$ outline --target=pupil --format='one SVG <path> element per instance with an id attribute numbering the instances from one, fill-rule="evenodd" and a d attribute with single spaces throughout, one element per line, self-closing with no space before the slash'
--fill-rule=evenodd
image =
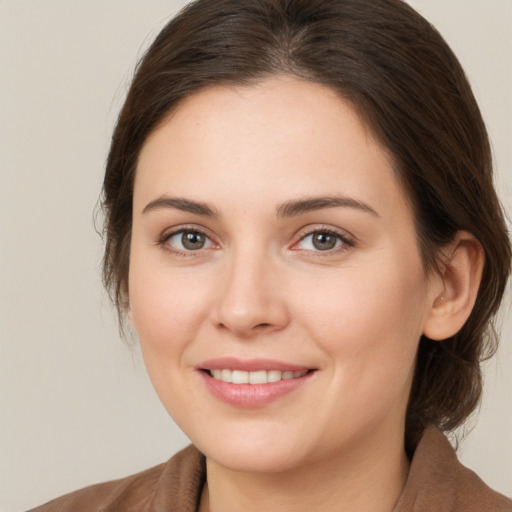
<path id="1" fill-rule="evenodd" d="M 333 249 L 336 244 L 336 237 L 327 233 L 317 233 L 313 238 L 313 244 L 316 249 L 322 250 L 326 250 Z"/>
<path id="2" fill-rule="evenodd" d="M 184 232 L 182 236 L 182 243 L 185 248 L 192 250 L 197 250 L 202 248 L 205 243 L 205 239 L 203 235 L 197 232 Z"/>

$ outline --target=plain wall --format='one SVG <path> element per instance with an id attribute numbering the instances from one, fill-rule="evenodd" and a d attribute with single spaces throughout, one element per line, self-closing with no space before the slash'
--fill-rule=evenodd
<path id="1" fill-rule="evenodd" d="M 77 0 L 0 0 L 0 511 L 18 512 L 77 488 L 103 480 L 124 476 L 166 460 L 187 442 L 158 401 L 145 374 L 136 346 L 130 349 L 118 337 L 115 317 L 100 284 L 101 241 L 93 227 L 93 212 L 99 193 L 112 128 L 137 57 L 167 20 L 185 2 L 177 0 Z M 410 0 L 412 4 L 439 28 L 464 64 L 487 122 L 494 147 L 500 193 L 508 210 L 512 213 L 512 0 Z M 509 306 L 504 315 L 503 342 L 498 356 L 486 365 L 486 394 L 476 427 L 460 448 L 461 459 L 497 490 L 512 496 L 512 317 Z"/>

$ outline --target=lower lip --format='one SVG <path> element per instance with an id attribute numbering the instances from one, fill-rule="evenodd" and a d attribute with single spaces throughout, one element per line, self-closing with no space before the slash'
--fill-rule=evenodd
<path id="1" fill-rule="evenodd" d="M 262 384 L 233 384 L 216 379 L 204 371 L 199 371 L 209 391 L 218 399 L 233 406 L 241 408 L 260 408 L 265 406 L 281 397 L 290 393 L 298 389 L 311 377 L 314 372 L 309 372 L 303 376 L 298 378 L 281 380 L 277 382 Z"/>

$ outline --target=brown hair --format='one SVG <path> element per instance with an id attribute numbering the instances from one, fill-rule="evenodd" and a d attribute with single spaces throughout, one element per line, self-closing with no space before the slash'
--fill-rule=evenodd
<path id="1" fill-rule="evenodd" d="M 184 98 L 212 84 L 248 84 L 274 74 L 286 73 L 327 85 L 352 103 L 393 156 L 396 172 L 413 205 L 419 243 L 426 270 L 435 269 L 439 248 L 451 241 L 458 230 L 468 230 L 480 241 L 485 253 L 485 265 L 478 297 L 470 317 L 460 332 L 442 343 L 421 338 L 414 381 L 407 413 L 408 445 L 412 445 L 427 423 L 433 423 L 448 431 L 460 425 L 477 406 L 482 391 L 480 361 L 496 349 L 491 321 L 500 304 L 510 269 L 511 249 L 501 208 L 493 186 L 491 150 L 483 120 L 462 68 L 438 32 L 414 10 L 400 0 L 197 0 L 189 5 L 162 30 L 140 62 L 114 132 L 105 174 L 103 204 L 106 217 L 106 244 L 104 260 L 104 280 L 122 320 L 128 297 L 128 277 L 134 177 L 141 148 L 154 127 Z"/>

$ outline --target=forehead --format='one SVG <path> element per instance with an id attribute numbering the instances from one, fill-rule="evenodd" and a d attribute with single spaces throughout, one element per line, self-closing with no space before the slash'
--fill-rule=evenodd
<path id="1" fill-rule="evenodd" d="M 216 86 L 207 88 L 185 99 L 148 138 L 140 154 L 135 187 L 135 201 L 159 194 L 202 194 L 208 191 L 198 189 L 198 184 L 208 184 L 209 192 L 221 200 L 247 192 L 270 199 L 281 196 L 349 193 L 379 203 L 382 197 L 396 196 L 398 184 L 388 152 L 375 138 L 353 106 L 329 88 L 318 84 L 288 77 L 277 77 L 249 86 Z"/>

